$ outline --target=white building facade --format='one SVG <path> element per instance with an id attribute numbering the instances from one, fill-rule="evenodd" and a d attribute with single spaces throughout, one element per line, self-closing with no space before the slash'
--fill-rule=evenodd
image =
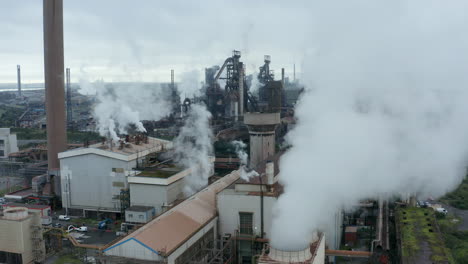
<path id="1" fill-rule="evenodd" d="M 10 153 L 18 152 L 17 139 L 16 134 L 11 134 L 10 129 L 11 128 L 0 128 L 0 159 L 3 158 L 7 158 Z"/>
<path id="2" fill-rule="evenodd" d="M 121 212 L 121 202 L 120 195 L 122 190 L 128 189 L 128 184 L 127 177 L 136 173 L 134 169 L 148 154 L 160 151 L 171 147 L 172 143 L 168 141 L 150 138 L 148 144 L 133 145 L 128 149 L 107 149 L 98 144 L 83 148 L 75 149 L 59 153 L 62 204 L 63 208 L 74 210 L 81 210 L 83 215 L 88 211 L 95 211 L 116 213 Z"/>

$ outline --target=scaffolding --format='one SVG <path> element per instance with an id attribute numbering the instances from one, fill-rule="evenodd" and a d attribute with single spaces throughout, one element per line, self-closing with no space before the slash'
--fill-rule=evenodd
<path id="1" fill-rule="evenodd" d="M 190 258 L 191 260 L 184 264 L 226 264 L 235 263 L 235 252 L 233 244 L 233 240 L 229 237 L 223 237 L 222 239 L 218 239 L 211 241 L 198 251 L 194 253 L 192 257 Z"/>
<path id="2" fill-rule="evenodd" d="M 44 243 L 41 224 L 35 219 L 32 221 L 31 228 L 32 249 L 33 257 L 35 263 L 41 263 L 44 259 L 45 251 L 44 253 L 43 245 Z"/>

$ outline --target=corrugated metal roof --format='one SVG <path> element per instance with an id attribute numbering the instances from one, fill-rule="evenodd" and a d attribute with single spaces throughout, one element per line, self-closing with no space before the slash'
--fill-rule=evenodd
<path id="1" fill-rule="evenodd" d="M 159 254 L 165 256 L 169 255 L 200 229 L 212 220 L 216 215 L 216 194 L 231 184 L 239 178 L 239 171 L 234 171 L 230 174 L 225 176 L 194 195 L 170 210 L 161 215 L 134 232 L 128 235 L 108 248 L 104 250 L 105 254 L 112 254 L 106 252 L 118 246 L 125 246 L 125 241 L 136 240 L 141 243 L 146 247 Z"/>

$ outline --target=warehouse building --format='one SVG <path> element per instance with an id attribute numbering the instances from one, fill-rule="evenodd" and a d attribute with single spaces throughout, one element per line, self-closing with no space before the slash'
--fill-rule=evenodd
<path id="1" fill-rule="evenodd" d="M 128 193 L 128 184 L 127 177 L 136 174 L 135 168 L 142 166 L 146 161 L 148 155 L 166 150 L 172 147 L 172 142 L 160 139 L 148 137 L 127 137 L 127 140 L 119 142 L 116 146 L 105 142 L 66 151 L 59 154 L 61 174 L 61 186 L 62 204 L 69 214 L 88 216 L 92 216 L 98 212 L 106 212 L 110 214 L 114 214 L 121 213 L 127 196 L 121 193 Z"/>
<path id="2" fill-rule="evenodd" d="M 191 169 L 183 169 L 173 166 L 169 168 L 154 167 L 146 169 L 132 176 L 127 177 L 130 191 L 130 204 L 133 206 L 147 206 L 155 208 L 157 214 L 161 213 L 166 208 L 170 207 L 177 199 L 183 199 L 183 188 L 185 183 L 184 178 L 189 175 Z"/>
<path id="3" fill-rule="evenodd" d="M 231 184 L 239 178 L 239 171 L 233 171 L 232 173 L 225 176 L 159 216 L 139 229 L 131 233 L 119 241 L 104 250 L 104 255 L 103 259 L 104 263 L 118 263 L 124 259 L 133 263 L 167 263 L 172 264 L 187 263 L 189 260 L 204 263 L 207 257 L 203 250 L 213 244 L 218 232 L 217 228 L 218 218 L 216 203 L 216 194 Z"/>
<path id="4" fill-rule="evenodd" d="M 156 214 L 160 214 L 168 208 L 172 207 L 177 200 L 181 201 L 184 197 L 183 191 L 185 184 L 185 178 L 190 176 L 192 172 L 192 168 L 183 169 L 167 160 L 159 164 L 144 168 L 140 171 L 136 171 L 134 175 L 131 175 L 127 177 L 130 193 L 130 204 L 140 206 L 148 206 L 156 208 Z M 209 172 L 209 176 L 214 175 L 214 163 L 215 157 L 210 157 L 211 167 L 211 171 Z"/>

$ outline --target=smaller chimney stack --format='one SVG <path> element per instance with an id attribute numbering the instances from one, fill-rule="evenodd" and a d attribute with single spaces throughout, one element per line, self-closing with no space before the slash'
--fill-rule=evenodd
<path id="1" fill-rule="evenodd" d="M 172 70 L 171 68 L 171 89 L 174 89 L 175 87 L 174 72 L 173 68 Z"/>
<path id="2" fill-rule="evenodd" d="M 285 73 L 284 68 L 282 68 L 281 70 L 281 74 L 282 78 L 281 76 L 282 80 L 281 78 L 282 84 L 284 87 Z"/>
<path id="3" fill-rule="evenodd" d="M 296 71 L 295 64 L 292 66 L 294 67 L 293 74 L 293 80 L 295 83 L 296 79 Z"/>
<path id="4" fill-rule="evenodd" d="M 21 84 L 21 70 L 20 65 L 17 65 L 17 80 L 18 96 L 21 97 L 22 97 Z"/>

